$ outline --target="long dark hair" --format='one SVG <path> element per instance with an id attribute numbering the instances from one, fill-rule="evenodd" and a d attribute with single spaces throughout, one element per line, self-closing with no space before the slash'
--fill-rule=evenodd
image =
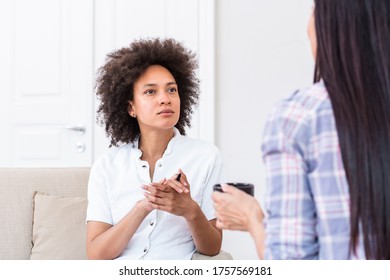
<path id="1" fill-rule="evenodd" d="M 323 80 L 329 94 L 333 109 L 336 123 L 342 157 L 350 191 L 351 234 L 350 250 L 355 254 L 359 238 L 364 238 L 364 248 L 367 259 L 390 259 L 390 0 L 315 0 L 315 24 L 317 39 L 317 49 L 315 81 Z M 358 236 L 361 228 L 364 236 Z"/>

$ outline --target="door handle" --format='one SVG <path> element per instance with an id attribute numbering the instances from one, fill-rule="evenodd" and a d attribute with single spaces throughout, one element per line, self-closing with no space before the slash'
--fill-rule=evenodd
<path id="1" fill-rule="evenodd" d="M 71 130 L 77 132 L 81 135 L 84 135 L 86 131 L 86 127 L 82 125 L 78 125 L 72 126 L 68 125 L 70 126 L 65 126 L 62 128 L 69 130 Z"/>

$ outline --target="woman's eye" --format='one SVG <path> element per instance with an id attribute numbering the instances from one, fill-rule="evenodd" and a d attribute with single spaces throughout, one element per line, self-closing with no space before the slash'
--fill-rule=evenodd
<path id="1" fill-rule="evenodd" d="M 155 92 L 155 90 L 151 89 L 148 90 L 144 92 L 144 94 L 148 94 L 148 95 L 156 93 Z"/>
<path id="2" fill-rule="evenodd" d="M 169 88 L 168 91 L 169 93 L 173 93 L 177 92 L 177 89 L 173 87 L 174 88 Z"/>

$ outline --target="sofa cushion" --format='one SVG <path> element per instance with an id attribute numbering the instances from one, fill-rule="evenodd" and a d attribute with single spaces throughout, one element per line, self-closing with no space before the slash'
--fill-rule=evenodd
<path id="1" fill-rule="evenodd" d="M 85 219 L 87 204 L 87 198 L 83 197 L 68 197 L 44 194 L 36 191 L 33 198 L 33 222 L 31 259 L 51 260 L 58 259 L 69 259 L 73 260 L 80 259 L 86 259 L 86 226 Z"/>
<path id="2" fill-rule="evenodd" d="M 90 170 L 90 168 L 75 168 L 0 168 L 0 260 L 25 260 L 30 258 L 31 252 L 31 247 L 33 208 L 33 195 L 34 191 L 38 191 L 49 194 L 68 197 L 72 196 L 87 197 L 87 186 Z"/>

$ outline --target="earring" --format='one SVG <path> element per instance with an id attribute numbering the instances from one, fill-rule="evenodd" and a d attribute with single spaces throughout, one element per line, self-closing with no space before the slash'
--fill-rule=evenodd
<path id="1" fill-rule="evenodd" d="M 136 114 L 134 112 L 132 115 L 133 118 L 136 118 Z"/>

